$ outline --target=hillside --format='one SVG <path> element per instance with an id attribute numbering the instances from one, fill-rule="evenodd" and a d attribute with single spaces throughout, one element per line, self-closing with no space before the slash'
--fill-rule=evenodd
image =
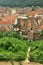
<path id="1" fill-rule="evenodd" d="M 43 0 L 0 0 L 0 6 L 4 6 L 17 7 L 22 7 L 33 6 L 33 5 L 36 6 L 43 6 Z"/>

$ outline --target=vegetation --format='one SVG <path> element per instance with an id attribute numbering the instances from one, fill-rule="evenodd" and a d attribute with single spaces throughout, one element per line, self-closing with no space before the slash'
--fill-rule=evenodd
<path id="1" fill-rule="evenodd" d="M 43 29 L 40 34 L 41 39 L 43 39 Z"/>
<path id="2" fill-rule="evenodd" d="M 0 6 L 4 6 L 15 7 L 22 7 L 35 6 L 43 6 L 43 0 L 0 0 Z M 12 5 L 12 3 L 13 3 L 13 4 Z"/>
<path id="3" fill-rule="evenodd" d="M 4 37 L 3 36 L 3 32 L 1 30 L 0 32 L 0 38 Z"/>
<path id="4" fill-rule="evenodd" d="M 43 63 L 43 40 L 39 40 L 41 41 L 37 41 L 31 42 L 30 48 L 31 46 L 30 55 L 30 59 L 28 60 L 33 61 Z"/>
<path id="5" fill-rule="evenodd" d="M 13 60 L 10 60 L 11 64 L 14 65 L 14 64 Z"/>
<path id="6" fill-rule="evenodd" d="M 12 31 L 5 32 L 1 31 L 0 32 L 0 38 L 5 37 L 6 36 L 11 38 L 12 37 L 20 39 L 22 39 L 22 37 L 19 33 Z"/>
<path id="7" fill-rule="evenodd" d="M 11 65 L 14 65 L 13 60 L 20 61 L 20 62 L 25 59 L 26 59 L 26 55 L 27 57 L 26 53 L 27 55 L 28 46 L 30 46 L 30 54 L 29 58 L 30 56 L 29 60 L 32 61 L 39 62 L 43 64 L 43 40 L 34 41 L 30 42 L 28 42 L 22 39 L 22 38 L 18 33 L 10 31 L 8 32 L 4 32 L 0 31 L 0 61 L 5 61 L 3 60 L 8 61 L 9 61 L 13 64 Z M 40 36 L 43 36 L 43 32 L 42 30 Z M 21 62 L 20 65 L 22 65 Z"/>
<path id="8" fill-rule="evenodd" d="M 7 61 L 11 59 L 14 60 L 18 61 L 23 60 L 26 58 L 27 45 L 24 41 L 19 40 L 15 38 L 5 37 L 4 37 L 0 39 L 0 60 L 6 60 Z M 3 52 L 4 52 L 4 53 L 3 54 Z"/>
<path id="9" fill-rule="evenodd" d="M 20 63 L 19 61 L 19 65 L 22 65 L 21 61 Z"/>
<path id="10" fill-rule="evenodd" d="M 33 12 L 35 8 L 33 7 L 35 6 L 32 6 L 32 10 Z"/>

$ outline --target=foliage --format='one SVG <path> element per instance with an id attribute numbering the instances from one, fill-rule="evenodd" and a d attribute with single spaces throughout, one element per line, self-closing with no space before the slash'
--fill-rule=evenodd
<path id="1" fill-rule="evenodd" d="M 20 39 L 22 39 L 22 37 L 19 33 L 12 31 L 5 32 L 1 31 L 0 32 L 0 38 L 7 36 L 8 37 L 12 37 Z"/>
<path id="2" fill-rule="evenodd" d="M 22 38 L 19 33 L 13 31 L 9 31 L 8 33 L 7 31 L 7 36 L 10 37 L 14 37 L 19 39 L 23 39 Z"/>
<path id="3" fill-rule="evenodd" d="M 34 11 L 35 7 L 33 5 L 32 7 L 32 11 Z"/>
<path id="4" fill-rule="evenodd" d="M 22 65 L 21 61 L 20 63 L 19 61 L 19 65 Z"/>
<path id="5" fill-rule="evenodd" d="M 17 61 L 21 61 L 26 59 L 26 53 L 25 52 L 20 50 L 20 52 L 19 50 L 16 54 L 15 52 L 15 60 Z"/>
<path id="6" fill-rule="evenodd" d="M 27 44 L 23 41 L 20 40 L 16 38 L 11 37 L 13 38 L 8 37 L 4 37 L 0 39 L 0 60 L 6 60 L 6 61 L 11 59 L 14 60 L 21 61 L 19 60 L 24 60 L 26 57 L 27 48 Z M 4 53 L 3 54 L 3 52 L 4 52 Z"/>
<path id="7" fill-rule="evenodd" d="M 43 40 L 43 29 L 40 34 L 40 36 Z"/>
<path id="8" fill-rule="evenodd" d="M 2 35 L 3 33 L 1 30 L 0 33 L 0 38 L 4 36 Z"/>
<path id="9" fill-rule="evenodd" d="M 11 64 L 14 65 L 14 62 L 11 60 L 10 59 Z"/>
<path id="10" fill-rule="evenodd" d="M 41 41 L 37 41 L 31 42 L 31 46 L 30 44 L 31 47 L 30 54 L 30 61 L 33 61 L 43 63 L 43 40 L 39 40 Z"/>
<path id="11" fill-rule="evenodd" d="M 43 0 L 0 0 L 0 6 L 4 6 L 15 7 L 21 7 L 34 6 L 43 6 Z M 13 4 L 12 5 L 12 3 L 13 3 Z"/>

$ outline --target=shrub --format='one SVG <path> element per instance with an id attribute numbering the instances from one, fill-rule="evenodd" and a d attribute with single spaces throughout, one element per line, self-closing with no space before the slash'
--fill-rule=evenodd
<path id="1" fill-rule="evenodd" d="M 0 38 L 5 37 L 6 36 L 11 38 L 12 37 L 20 39 L 22 39 L 22 37 L 19 33 L 12 31 L 5 32 L 1 31 L 0 32 Z"/>
<path id="2" fill-rule="evenodd" d="M 17 61 L 21 61 L 26 59 L 26 53 L 22 51 L 19 51 L 15 53 L 15 60 Z"/>
<path id="3" fill-rule="evenodd" d="M 0 38 L 4 37 L 3 36 L 3 32 L 1 30 L 0 32 Z"/>
<path id="4" fill-rule="evenodd" d="M 41 41 L 37 41 L 31 42 L 31 46 L 30 55 L 30 59 L 29 57 L 30 61 L 33 61 L 43 63 L 43 40 L 39 40 Z"/>
<path id="5" fill-rule="evenodd" d="M 20 63 L 19 61 L 19 65 L 22 65 L 21 61 Z"/>
<path id="6" fill-rule="evenodd" d="M 4 37 L 0 39 L 0 60 L 11 60 L 9 59 L 15 60 L 19 60 L 17 61 L 24 60 L 26 58 L 27 46 L 27 44 L 25 42 L 13 37 L 12 38 L 8 37 Z M 3 54 L 3 52 L 4 52 L 4 53 Z"/>
<path id="7" fill-rule="evenodd" d="M 43 29 L 40 34 L 40 38 L 43 39 Z"/>
<path id="8" fill-rule="evenodd" d="M 19 39 L 23 39 L 22 38 L 19 33 L 12 31 L 10 31 L 6 33 L 6 36 L 10 37 L 14 37 Z"/>

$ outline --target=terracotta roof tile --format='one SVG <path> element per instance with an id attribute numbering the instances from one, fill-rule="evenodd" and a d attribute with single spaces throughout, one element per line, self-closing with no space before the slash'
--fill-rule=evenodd
<path id="1" fill-rule="evenodd" d="M 15 14 L 11 16 L 6 15 L 8 16 L 5 15 L 4 18 L 3 16 L 0 22 L 0 24 L 14 24 L 14 20 L 16 19 L 17 15 Z"/>
<path id="2" fill-rule="evenodd" d="M 38 11 L 29 11 L 31 12 L 27 12 L 26 15 L 28 16 L 32 16 L 38 14 Z"/>

